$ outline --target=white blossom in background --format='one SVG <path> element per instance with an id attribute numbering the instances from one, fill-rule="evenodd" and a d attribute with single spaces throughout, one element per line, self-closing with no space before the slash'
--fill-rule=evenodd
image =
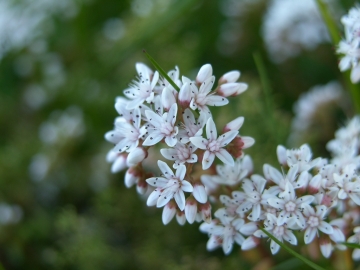
<path id="1" fill-rule="evenodd" d="M 360 39 L 360 9 L 357 5 L 349 10 L 348 14 L 344 15 L 341 19 L 342 24 L 344 25 L 345 39 L 341 40 L 338 46 L 337 52 L 342 55 L 342 57 L 339 63 L 339 67 L 341 71 L 345 71 L 351 68 L 351 73 L 350 78 L 352 83 L 356 83 L 360 81 L 360 67 L 359 63 L 360 57 L 360 51 L 359 47 Z"/>
<path id="2" fill-rule="evenodd" d="M 310 50 L 315 48 L 322 43 L 329 42 L 329 36 L 325 25 L 317 8 L 315 0 L 304 0 L 300 1 L 284 0 L 271 0 L 264 18 L 262 30 L 263 37 L 270 57 L 274 62 L 281 62 L 300 53 L 302 49 Z"/>
<path id="3" fill-rule="evenodd" d="M 339 83 L 335 81 L 331 81 L 325 85 L 320 85 L 312 87 L 309 91 L 302 94 L 296 102 L 293 107 L 293 109 L 295 116 L 292 121 L 290 134 L 289 138 L 290 144 L 295 144 L 303 138 L 307 133 L 311 132 L 311 128 L 317 125 L 316 120 L 323 116 L 323 110 L 326 108 L 340 108 L 346 111 L 345 93 Z"/>

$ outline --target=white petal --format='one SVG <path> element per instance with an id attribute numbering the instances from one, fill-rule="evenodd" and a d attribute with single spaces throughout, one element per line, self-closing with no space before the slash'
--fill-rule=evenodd
<path id="1" fill-rule="evenodd" d="M 280 245 L 278 245 L 275 241 L 271 240 L 271 242 L 270 246 L 271 252 L 273 255 L 277 253 L 279 250 L 280 249 Z"/>
<path id="2" fill-rule="evenodd" d="M 237 244 L 241 246 L 245 240 L 245 239 L 241 234 L 237 232 L 235 235 L 235 238 L 234 239 Z"/>
<path id="3" fill-rule="evenodd" d="M 228 99 L 222 96 L 215 95 L 211 95 L 206 97 L 206 104 L 210 106 L 223 106 L 228 104 L 229 103 Z"/>
<path id="4" fill-rule="evenodd" d="M 243 250 L 248 250 L 253 248 L 257 246 L 258 244 L 258 242 L 256 238 L 252 236 L 250 236 L 242 243 L 241 248 Z"/>
<path id="5" fill-rule="evenodd" d="M 157 83 L 159 78 L 159 74 L 158 71 L 155 71 L 154 75 L 152 79 L 151 85 L 151 89 L 155 89 L 154 88 Z"/>
<path id="6" fill-rule="evenodd" d="M 158 200 L 156 205 L 158 208 L 162 207 L 168 203 L 173 197 L 173 192 L 171 190 L 167 189 L 165 189 L 162 193 Z"/>
<path id="7" fill-rule="evenodd" d="M 205 151 L 204 155 L 203 156 L 202 165 L 202 169 L 205 170 L 209 168 L 212 164 L 215 158 L 215 154 L 208 151 Z"/>
<path id="8" fill-rule="evenodd" d="M 316 228 L 308 227 L 305 231 L 304 236 L 304 240 L 305 244 L 308 244 L 312 242 L 315 237 L 316 233 L 317 233 L 317 229 Z"/>
<path id="9" fill-rule="evenodd" d="M 273 207 L 277 209 L 283 209 L 284 207 L 284 200 L 282 200 L 278 198 L 274 198 L 276 197 L 272 198 L 269 198 L 268 200 L 268 204 Z"/>
<path id="10" fill-rule="evenodd" d="M 165 177 L 169 179 L 170 178 L 174 176 L 173 172 L 168 165 L 164 162 L 160 160 L 158 160 L 158 166 Z"/>
<path id="11" fill-rule="evenodd" d="M 283 239 L 293 245 L 297 245 L 297 239 L 295 235 L 294 235 L 292 231 L 288 230 L 285 230 L 283 237 Z"/>
<path id="12" fill-rule="evenodd" d="M 254 146 L 255 141 L 256 140 L 251 137 L 245 136 L 241 136 L 242 141 L 244 144 L 242 148 L 245 149 L 251 147 L 253 144 Z"/>
<path id="13" fill-rule="evenodd" d="M 321 221 L 319 226 L 318 227 L 319 230 L 327 234 L 332 234 L 333 232 L 333 227 L 328 223 L 324 221 Z"/>
<path id="14" fill-rule="evenodd" d="M 193 188 L 193 195 L 198 202 L 202 203 L 206 203 L 208 198 L 205 188 L 203 185 L 195 184 Z"/>
<path id="15" fill-rule="evenodd" d="M 217 138 L 217 132 L 215 124 L 212 118 L 209 118 L 207 121 L 206 126 L 206 130 L 207 138 L 210 140 L 216 140 Z"/>
<path id="16" fill-rule="evenodd" d="M 287 164 L 286 149 L 284 146 L 280 145 L 278 145 L 276 150 L 279 163 L 283 165 L 286 165 Z"/>
<path id="17" fill-rule="evenodd" d="M 254 222 L 250 222 L 245 224 L 240 228 L 239 232 L 245 235 L 252 235 L 257 229 L 258 231 L 258 227 L 256 223 Z"/>
<path id="18" fill-rule="evenodd" d="M 163 121 L 162 117 L 157 114 L 151 110 L 146 110 L 145 112 L 146 118 L 147 116 L 148 121 L 156 127 L 161 126 L 161 125 L 163 122 Z"/>
<path id="19" fill-rule="evenodd" d="M 185 208 L 185 196 L 183 191 L 182 190 L 178 190 L 180 191 L 177 191 L 174 195 L 175 200 L 180 210 L 183 211 Z"/>
<path id="20" fill-rule="evenodd" d="M 206 95 L 210 92 L 215 80 L 215 77 L 213 76 L 206 78 L 206 80 L 202 82 L 202 83 L 199 89 L 199 93 L 204 94 L 202 95 Z"/>
<path id="21" fill-rule="evenodd" d="M 224 132 L 226 132 L 232 130 L 239 130 L 243 124 L 244 122 L 244 117 L 239 117 L 226 124 L 224 128 Z"/>
<path id="22" fill-rule="evenodd" d="M 349 197 L 358 205 L 360 206 L 360 194 L 358 193 L 349 193 Z"/>
<path id="23" fill-rule="evenodd" d="M 315 198 L 313 197 L 315 196 L 310 195 L 307 195 L 303 196 L 299 198 L 296 199 L 296 204 L 301 205 L 302 203 L 307 204 L 309 204 L 313 202 Z"/>
<path id="24" fill-rule="evenodd" d="M 221 145 L 223 147 L 227 145 L 237 136 L 238 132 L 239 131 L 233 130 L 231 131 L 229 131 L 219 136 L 219 138 L 217 140 Z"/>
<path id="25" fill-rule="evenodd" d="M 197 75 L 196 80 L 198 83 L 202 83 L 207 79 L 212 76 L 212 66 L 209 64 L 204 64 L 200 69 Z"/>
<path id="26" fill-rule="evenodd" d="M 147 206 L 155 206 L 159 197 L 161 194 L 161 193 L 160 189 L 155 189 L 149 196 L 147 200 Z"/>
<path id="27" fill-rule="evenodd" d="M 207 148 L 207 144 L 205 143 L 209 142 L 205 139 L 201 137 L 192 137 L 188 139 L 191 141 L 192 145 L 193 144 L 198 148 L 205 150 Z"/>
<path id="28" fill-rule="evenodd" d="M 126 157 L 122 155 L 118 156 L 120 157 L 117 157 L 111 167 L 111 172 L 114 173 L 121 171 L 127 167 L 126 162 Z"/>
<path id="29" fill-rule="evenodd" d="M 225 164 L 232 166 L 234 166 L 234 160 L 232 156 L 224 149 L 220 148 L 222 149 L 219 149 L 219 151 L 215 153 L 218 158 Z"/>
<path id="30" fill-rule="evenodd" d="M 225 254 L 227 255 L 231 253 L 233 246 L 234 239 L 230 236 L 225 236 L 223 240 L 223 244 L 222 245 L 224 253 Z"/>
<path id="31" fill-rule="evenodd" d="M 161 153 L 166 159 L 171 160 L 175 160 L 177 159 L 176 155 L 177 157 L 177 150 L 173 149 L 165 148 L 161 149 L 160 150 Z"/>
<path id="32" fill-rule="evenodd" d="M 177 112 L 178 108 L 176 103 L 173 103 L 168 113 L 167 117 L 167 121 L 169 124 L 170 122 L 173 127 L 176 121 Z"/>
<path id="33" fill-rule="evenodd" d="M 174 147 L 176 145 L 177 141 L 177 140 L 176 136 L 172 135 L 168 136 L 166 136 L 165 139 L 165 143 L 170 147 Z"/>
<path id="34" fill-rule="evenodd" d="M 325 243 L 320 243 L 320 248 L 321 252 L 325 258 L 329 258 L 331 256 L 332 250 L 332 245 L 330 241 L 326 241 Z"/>
<path id="35" fill-rule="evenodd" d="M 148 135 L 148 136 L 145 140 L 142 145 L 145 146 L 150 146 L 154 145 L 159 142 L 164 138 L 164 136 L 160 131 L 156 130 L 155 131 Z"/>
<path id="36" fill-rule="evenodd" d="M 176 215 L 176 217 L 178 224 L 182 226 L 183 225 L 186 223 L 186 218 L 184 213 L 182 212 L 178 212 Z"/>
<path id="37" fill-rule="evenodd" d="M 352 68 L 351 74 L 350 77 L 353 84 L 354 82 L 354 84 L 360 81 L 360 65 L 356 65 L 358 66 Z"/>
<path id="38" fill-rule="evenodd" d="M 252 175 L 251 178 L 252 182 L 253 181 L 258 192 L 262 192 L 263 191 L 267 181 L 262 176 L 258 175 Z"/>
<path id="39" fill-rule="evenodd" d="M 182 181 L 181 182 L 181 189 L 186 192 L 193 192 L 193 187 L 190 182 L 189 182 L 185 180 L 184 180 Z"/>
<path id="40" fill-rule="evenodd" d="M 169 180 L 165 178 L 159 177 L 152 177 L 147 179 L 146 178 L 146 182 L 150 185 L 156 187 L 161 187 L 159 188 L 165 187 Z"/>

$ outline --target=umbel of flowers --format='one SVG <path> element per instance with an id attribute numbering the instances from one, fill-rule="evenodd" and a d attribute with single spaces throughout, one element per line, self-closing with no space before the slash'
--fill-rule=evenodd
<path id="1" fill-rule="evenodd" d="M 165 225 L 176 215 L 177 221 L 181 224 L 187 222 L 202 221 L 211 222 L 211 209 L 206 188 L 200 177 L 205 170 L 215 170 L 214 160 L 217 158 L 226 165 L 233 167 L 238 161 L 233 160 L 243 157 L 243 149 L 251 146 L 255 142 L 252 138 L 239 135 L 239 131 L 244 121 L 243 117 L 236 118 L 223 127 L 222 133 L 218 131 L 209 107 L 214 106 L 226 106 L 229 102 L 227 97 L 236 96 L 244 92 L 248 87 L 246 83 L 237 82 L 240 76 L 240 71 L 232 71 L 225 74 L 219 79 L 215 88 L 215 78 L 212 73 L 212 66 L 208 64 L 202 66 L 194 80 L 181 76 L 177 67 L 168 73 L 171 83 L 142 63 L 137 63 L 136 68 L 138 76 L 124 92 L 125 97 L 117 97 L 115 104 L 115 108 L 119 114 L 114 123 L 114 129 L 105 134 L 105 139 L 114 144 L 114 148 L 109 152 L 107 158 L 112 164 L 111 169 L 113 173 L 126 169 L 125 184 L 128 188 L 136 184 L 138 193 L 148 195 L 147 202 L 148 206 L 164 207 L 162 219 Z M 158 171 L 143 166 L 143 162 L 146 158 L 155 159 L 148 154 L 151 147 L 164 158 L 157 161 Z"/>
<path id="2" fill-rule="evenodd" d="M 281 242 L 286 241 L 292 245 L 318 243 L 325 258 L 330 256 L 334 248 L 342 249 L 346 248 L 342 243 L 346 241 L 360 243 L 360 177 L 358 173 L 360 166 L 360 117 L 356 117 L 349 122 L 347 126 L 337 131 L 335 139 L 329 142 L 327 146 L 333 157 L 329 160 L 322 158 L 312 158 L 311 148 L 306 144 L 297 149 L 287 149 L 279 144 L 277 148 L 277 155 L 281 168 L 276 168 L 268 164 L 263 164 L 263 175 L 255 174 L 250 156 L 244 154 L 242 150 L 254 144 L 254 139 L 239 135 L 239 131 L 244 121 L 244 117 L 239 117 L 226 124 L 219 133 L 210 110 L 210 106 L 224 106 L 228 104 L 228 97 L 239 95 L 247 89 L 247 84 L 239 82 L 240 72 L 232 71 L 225 74 L 219 79 L 216 87 L 211 65 L 207 64 L 202 66 L 194 80 L 182 76 L 181 81 L 178 67 L 168 73 L 171 83 L 143 64 L 139 63 L 135 67 L 139 75 L 124 92 L 126 98 L 117 97 L 115 107 L 120 116 L 115 119 L 114 129 L 105 134 L 105 138 L 115 146 L 108 154 L 108 161 L 113 163 L 111 169 L 114 173 L 126 169 L 125 184 L 128 188 L 136 184 L 138 192 L 147 196 L 147 206 L 163 207 L 162 222 L 167 225 L 175 216 L 179 224 L 202 222 L 199 229 L 209 235 L 208 251 L 221 246 L 225 254 L 229 254 L 236 242 L 244 250 L 252 249 L 260 244 L 266 244 L 262 238 L 268 237 L 261 228 L 269 232 Z M 156 161 L 159 171 L 147 167 L 143 164 L 146 158 L 160 157 L 164 158 Z M 281 247 L 272 239 L 270 245 L 271 254 L 276 254 Z M 214 219 L 212 215 L 210 201 L 215 205 L 221 203 L 222 207 L 214 211 Z M 353 259 L 360 259 L 360 249 L 354 249 Z M 150 148 L 160 153 L 150 157 Z M 215 158 L 220 159 L 220 165 L 215 165 Z"/>

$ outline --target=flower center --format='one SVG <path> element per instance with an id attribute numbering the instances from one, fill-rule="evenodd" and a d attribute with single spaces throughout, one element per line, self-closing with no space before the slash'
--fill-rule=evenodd
<path id="1" fill-rule="evenodd" d="M 211 152 L 215 152 L 219 151 L 220 147 L 220 143 L 215 140 L 208 143 L 210 144 L 207 145 L 207 149 Z"/>
<path id="2" fill-rule="evenodd" d="M 290 201 L 286 203 L 285 206 L 285 210 L 288 212 L 294 212 L 296 208 L 296 204 L 292 201 Z"/>
<path id="3" fill-rule="evenodd" d="M 319 218 L 315 216 L 310 216 L 307 222 L 308 223 L 310 227 L 318 227 L 319 225 Z"/>
<path id="4" fill-rule="evenodd" d="M 172 134 L 172 133 L 174 129 L 173 127 L 170 123 L 166 122 L 165 122 L 161 125 L 160 132 L 163 134 L 167 136 L 171 134 Z"/>
<path id="5" fill-rule="evenodd" d="M 278 238 L 279 237 L 283 236 L 284 234 L 285 229 L 284 228 L 283 226 L 275 226 L 273 230 L 273 232 L 274 236 Z"/>

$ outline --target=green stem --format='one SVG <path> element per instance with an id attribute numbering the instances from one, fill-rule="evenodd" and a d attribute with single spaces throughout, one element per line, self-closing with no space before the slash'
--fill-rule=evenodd
<path id="1" fill-rule="evenodd" d="M 306 264 L 310 266 L 312 268 L 316 270 L 326 270 L 309 260 L 304 257 L 296 252 L 280 241 L 270 233 L 266 230 L 264 228 L 260 228 L 265 234 L 279 245 L 287 251 L 292 255 L 302 261 Z"/>
<path id="2" fill-rule="evenodd" d="M 162 76 L 178 91 L 180 91 L 180 89 L 174 82 L 161 67 L 146 51 L 147 50 L 143 50 L 143 51 L 147 57 L 156 69 L 157 69 L 161 76 Z"/>
<path id="3" fill-rule="evenodd" d="M 271 130 L 272 136 L 274 140 L 277 144 L 280 144 L 280 139 L 277 132 L 276 127 L 274 116 L 274 106 L 272 96 L 272 90 L 270 85 L 270 81 L 266 70 L 265 65 L 260 54 L 256 51 L 253 55 L 253 56 L 257 69 L 259 73 L 262 86 L 263 93 L 265 98 L 265 106 L 264 115 L 269 119 L 265 122 L 269 124 L 269 129 Z"/>

